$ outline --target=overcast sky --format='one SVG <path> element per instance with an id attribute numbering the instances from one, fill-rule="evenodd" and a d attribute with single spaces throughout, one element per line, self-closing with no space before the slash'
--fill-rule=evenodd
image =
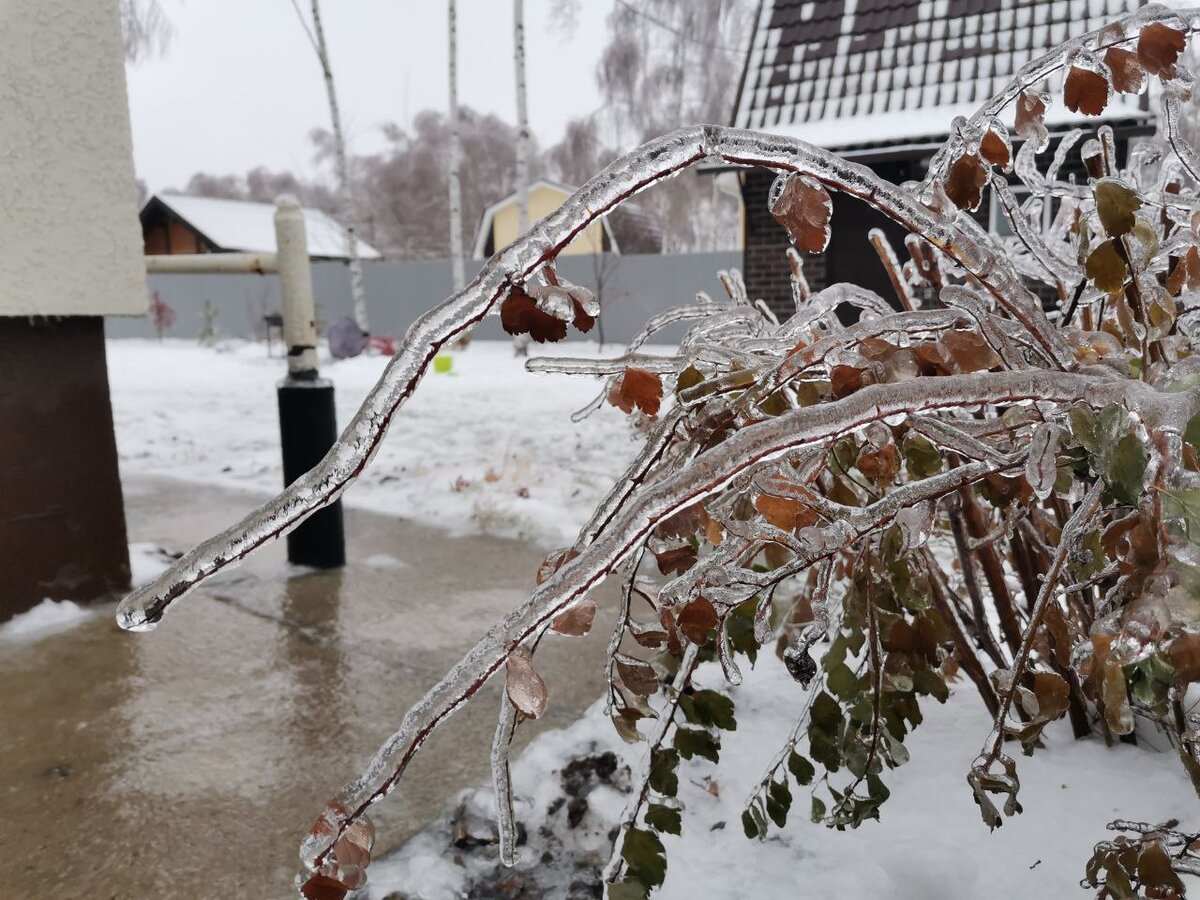
<path id="1" fill-rule="evenodd" d="M 194 171 L 241 174 L 258 164 L 310 174 L 312 149 L 306 137 L 311 127 L 328 125 L 329 114 L 320 68 L 289 0 L 161 0 L 176 29 L 166 55 L 128 67 L 128 76 L 136 168 L 151 191 L 182 186 Z M 379 123 L 394 121 L 404 124 L 424 108 L 445 109 L 447 102 L 447 42 L 445 0 L 326 0 L 321 8 L 351 152 L 370 152 L 380 146 Z M 599 102 L 593 74 L 606 37 L 606 19 L 614 0 L 583 0 L 575 35 L 566 37 L 549 26 L 550 0 L 526 0 L 526 42 L 530 123 L 543 147 L 558 140 L 568 119 L 591 112 Z M 506 0 L 459 0 L 460 103 L 515 121 L 515 98 L 511 35 L 512 4 Z"/>

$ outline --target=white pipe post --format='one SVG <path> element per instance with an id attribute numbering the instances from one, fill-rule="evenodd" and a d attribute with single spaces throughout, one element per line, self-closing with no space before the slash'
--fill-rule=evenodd
<path id="1" fill-rule="evenodd" d="M 284 195 L 278 198 L 274 220 L 277 245 L 277 264 L 281 292 L 284 340 L 287 346 L 288 375 L 291 380 L 314 380 L 318 375 L 317 339 L 310 259 L 308 251 L 304 216 L 298 201 L 294 196 Z"/>
<path id="2" fill-rule="evenodd" d="M 318 377 L 317 336 L 311 269 L 303 213 L 295 197 L 287 195 L 278 198 L 275 219 L 278 276 L 280 280 L 284 337 L 287 347 L 288 375 L 277 386 L 284 484 L 290 485 L 322 461 L 337 439 L 334 387 L 331 381 Z M 344 528 L 340 500 L 317 511 L 287 536 L 288 558 L 292 563 L 320 568 L 338 567 L 345 564 Z"/>

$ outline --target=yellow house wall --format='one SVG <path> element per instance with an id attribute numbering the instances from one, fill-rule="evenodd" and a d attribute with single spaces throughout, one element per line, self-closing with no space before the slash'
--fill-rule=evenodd
<path id="1" fill-rule="evenodd" d="M 518 205 L 515 200 L 496 211 L 493 218 L 494 252 L 510 245 L 518 236 Z M 532 189 L 529 195 L 529 218 L 531 225 L 559 208 L 569 195 L 543 184 Z M 573 255 L 599 253 L 603 248 L 603 226 L 595 222 L 563 250 L 561 255 Z"/>

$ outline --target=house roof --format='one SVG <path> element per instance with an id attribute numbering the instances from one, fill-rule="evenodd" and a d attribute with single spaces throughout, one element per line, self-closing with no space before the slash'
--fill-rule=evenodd
<path id="1" fill-rule="evenodd" d="M 492 232 L 492 222 L 498 212 L 510 204 L 517 202 L 517 192 L 513 191 L 508 197 L 502 197 L 486 209 L 479 221 L 479 229 L 475 233 L 475 246 L 473 256 L 477 259 L 484 257 L 484 249 L 487 245 L 487 238 Z M 563 199 L 569 198 L 576 189 L 559 181 L 552 181 L 543 177 L 529 182 L 529 190 L 533 191 L 535 187 L 546 187 L 563 194 Z M 611 224 L 606 216 L 599 221 L 608 235 L 608 246 L 612 247 L 612 253 L 620 253 L 620 246 Z"/>
<path id="2" fill-rule="evenodd" d="M 157 194 L 148 199 L 142 211 L 156 200 L 169 209 L 221 250 L 249 252 L 273 252 L 276 248 L 274 225 L 275 204 L 173 194 Z M 348 249 L 343 226 L 323 211 L 312 208 L 303 208 L 310 256 L 318 258 L 348 258 Z M 376 259 L 381 257 L 379 251 L 359 239 L 356 246 L 361 259 Z"/>
<path id="3" fill-rule="evenodd" d="M 1137 9 L 1136 0 L 817 0 L 761 0 L 733 119 L 737 126 L 796 137 L 827 148 L 908 141 L 945 135 L 955 115 L 968 115 L 1002 88 L 1021 66 L 1073 36 L 1100 27 Z M 1116 94 L 1104 114 L 1104 119 L 1149 117 L 1132 98 Z M 1048 125 L 1083 119 L 1056 103 L 1047 113 Z"/>

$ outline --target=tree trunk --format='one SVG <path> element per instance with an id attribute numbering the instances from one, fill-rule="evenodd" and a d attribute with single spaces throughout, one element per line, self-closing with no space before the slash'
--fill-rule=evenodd
<path id="1" fill-rule="evenodd" d="M 516 172 L 518 198 L 518 233 L 523 236 L 529 229 L 529 130 L 527 114 L 526 82 L 525 65 L 523 0 L 514 0 L 514 59 L 516 79 L 517 118 Z"/>
<path id="2" fill-rule="evenodd" d="M 461 184 L 460 179 L 461 157 L 458 104 L 457 53 L 457 25 L 456 0 L 448 0 L 449 49 L 449 118 L 450 140 L 448 185 L 449 194 L 450 248 L 454 292 L 461 291 L 465 284 L 461 203 Z"/>
<path id="3" fill-rule="evenodd" d="M 335 153 L 336 172 L 342 210 L 341 216 L 346 238 L 349 262 L 354 319 L 364 334 L 370 334 L 369 319 L 366 304 L 361 261 L 358 254 L 356 231 L 356 210 L 348 172 L 348 164 L 333 76 L 323 29 L 318 0 L 312 0 L 312 8 L 317 52 L 324 76 L 330 109 Z"/>

